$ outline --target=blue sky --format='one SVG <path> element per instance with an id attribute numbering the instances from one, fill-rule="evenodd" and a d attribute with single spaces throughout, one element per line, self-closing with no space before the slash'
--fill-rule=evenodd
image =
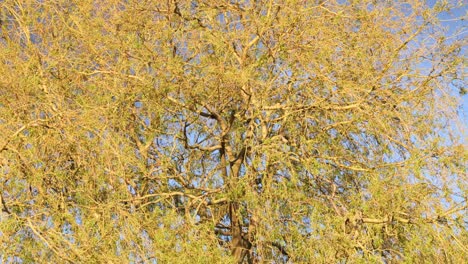
<path id="1" fill-rule="evenodd" d="M 458 7 L 453 9 L 451 12 L 444 12 L 438 17 L 441 21 L 441 25 L 447 28 L 447 32 L 448 38 L 452 36 L 454 40 L 457 39 L 457 40 L 468 39 L 468 30 L 467 13 L 468 9 L 467 6 L 466 1 L 460 0 L 450 0 L 446 1 L 438 0 L 428 0 L 427 2 L 429 6 L 433 7 L 436 2 L 446 2 L 451 4 L 458 5 Z M 459 114 L 463 121 L 466 127 L 468 123 L 468 94 L 464 94 L 466 95 L 461 96 L 461 103 L 460 107 Z M 463 76 L 464 82 L 468 81 L 467 70 L 462 68 L 463 72 Z M 462 49 L 461 55 L 466 58 L 467 48 L 465 45 Z M 464 141 L 466 144 L 467 138 L 466 131 L 465 130 Z"/>

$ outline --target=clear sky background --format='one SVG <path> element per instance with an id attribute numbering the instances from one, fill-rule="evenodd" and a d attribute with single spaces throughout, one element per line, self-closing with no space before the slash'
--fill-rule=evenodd
<path id="1" fill-rule="evenodd" d="M 428 0 L 427 3 L 432 7 L 437 2 L 447 2 L 453 4 L 460 5 L 454 9 L 450 12 L 445 12 L 441 14 L 439 18 L 440 18 L 442 26 L 446 27 L 448 31 L 447 32 L 448 37 L 452 36 L 454 40 L 457 39 L 463 39 L 468 40 L 468 25 L 467 18 L 468 20 L 467 11 L 468 13 L 467 2 L 464 0 Z M 461 96 L 461 104 L 459 110 L 459 114 L 463 121 L 466 127 L 468 123 L 468 94 L 464 94 L 466 95 Z M 462 68 L 463 73 L 462 77 L 465 84 L 468 80 L 468 76 L 467 75 L 468 71 L 464 68 Z M 466 45 L 462 49 L 461 55 L 466 59 L 466 54 L 468 49 Z M 468 143 L 467 133 L 464 130 L 464 144 Z M 466 86 L 465 89 L 468 89 Z"/>

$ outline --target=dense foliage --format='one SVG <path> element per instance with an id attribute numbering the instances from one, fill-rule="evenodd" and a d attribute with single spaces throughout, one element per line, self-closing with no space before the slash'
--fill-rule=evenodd
<path id="1" fill-rule="evenodd" d="M 462 139 L 466 130 L 457 112 L 466 77 L 462 21 L 441 18 L 464 7 L 443 0 L 429 5 L 423 1 L 338 0 L 320 1 L 286 0 L 143 0 L 75 1 L 2 0 L 0 4 L 0 188 L 2 212 L 0 216 L 0 257 L 7 263 L 287 263 L 423 263 L 460 263 L 468 258 L 467 175 L 467 151 Z"/>

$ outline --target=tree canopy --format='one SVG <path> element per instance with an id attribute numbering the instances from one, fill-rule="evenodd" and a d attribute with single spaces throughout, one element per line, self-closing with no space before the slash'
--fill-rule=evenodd
<path id="1" fill-rule="evenodd" d="M 468 258 L 467 174 L 466 127 L 458 113 L 466 79 L 465 61 L 466 35 L 461 18 L 445 19 L 451 11 L 458 13 L 464 1 L 436 1 L 333 0 L 321 1 L 285 0 L 111 0 L 105 1 L 77 0 L 1 0 L 0 5 L 0 223 L 0 256 L 5 263 L 322 263 L 460 263 Z"/>

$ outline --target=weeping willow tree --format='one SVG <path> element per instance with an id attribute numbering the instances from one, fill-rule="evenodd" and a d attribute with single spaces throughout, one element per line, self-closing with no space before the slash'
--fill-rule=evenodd
<path id="1" fill-rule="evenodd" d="M 338 0 L 320 1 L 274 0 L 225 1 L 205 0 L 17 1 L 0 0 L 0 208 L 0 256 L 3 263 L 371 263 L 460 263 L 468 258 L 467 159 L 464 124 L 458 113 L 466 78 L 464 51 L 466 32 L 456 17 L 464 7 L 455 2 Z"/>

